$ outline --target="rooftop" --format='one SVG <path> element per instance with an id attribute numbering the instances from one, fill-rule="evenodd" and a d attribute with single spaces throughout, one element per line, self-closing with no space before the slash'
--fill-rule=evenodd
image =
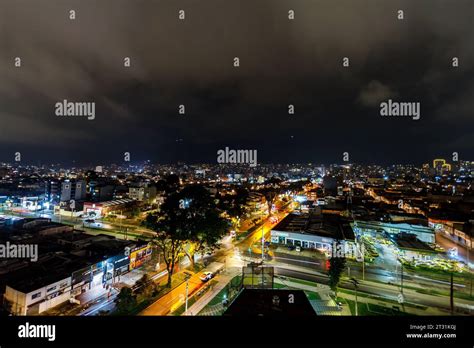
<path id="1" fill-rule="evenodd" d="M 272 229 L 276 231 L 293 232 L 304 234 L 315 235 L 343 240 L 345 239 L 354 240 L 354 233 L 350 225 L 350 221 L 334 214 L 303 214 L 299 215 L 295 214 L 290 214 L 285 218 Z"/>
<path id="2" fill-rule="evenodd" d="M 423 242 L 416 238 L 416 235 L 410 234 L 401 233 L 401 234 L 396 235 L 393 240 L 397 245 L 400 249 L 414 250 L 418 251 L 435 253 L 436 251 L 427 244 Z"/>
<path id="3" fill-rule="evenodd" d="M 125 247 L 133 247 L 146 242 L 119 240 L 112 236 L 102 234 L 96 235 L 89 235 L 81 231 L 64 231 L 50 235 L 41 235 L 34 233 L 26 233 L 23 224 L 9 227 L 3 235 L 3 241 L 14 241 L 16 236 L 23 236 L 21 244 L 38 244 L 38 262 L 32 262 L 21 259 L 17 262 L 13 259 L 0 265 L 0 294 L 5 285 L 26 293 L 69 277 L 74 272 L 125 252 Z M 32 230 L 50 225 L 50 221 L 42 221 L 38 219 L 38 224 L 30 224 Z M 53 226 L 64 226 L 58 223 Z M 32 219 L 27 221 L 31 223 Z"/>
<path id="4" fill-rule="evenodd" d="M 243 289 L 242 291 L 226 310 L 223 316 L 250 317 L 313 317 L 317 315 L 303 290 L 286 290 L 264 289 Z"/>

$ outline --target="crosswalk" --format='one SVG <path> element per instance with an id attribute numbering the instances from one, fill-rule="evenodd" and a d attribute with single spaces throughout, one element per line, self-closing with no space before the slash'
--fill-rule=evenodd
<path id="1" fill-rule="evenodd" d="M 336 316 L 340 316 L 344 314 L 343 313 L 337 306 L 335 302 L 331 299 L 332 300 L 310 300 L 310 302 L 313 307 L 313 308 L 318 315 Z"/>

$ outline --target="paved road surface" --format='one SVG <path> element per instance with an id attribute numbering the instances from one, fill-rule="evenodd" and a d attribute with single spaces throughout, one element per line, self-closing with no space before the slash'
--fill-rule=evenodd
<path id="1" fill-rule="evenodd" d="M 173 289 L 169 292 L 160 298 L 151 305 L 141 312 L 139 315 L 144 316 L 161 316 L 169 314 L 173 310 L 175 310 L 185 303 L 184 299 L 186 295 L 186 281 L 184 283 Z M 200 288 L 204 283 L 199 279 L 200 273 L 193 275 L 189 280 L 188 296 L 189 296 Z M 186 272 L 191 273 L 190 270 Z"/>

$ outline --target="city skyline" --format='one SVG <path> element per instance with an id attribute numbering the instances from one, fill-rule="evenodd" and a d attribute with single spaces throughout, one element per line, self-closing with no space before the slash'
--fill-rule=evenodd
<path id="1" fill-rule="evenodd" d="M 321 163 L 311 162 L 289 163 L 259 162 L 254 166 L 244 163 L 218 163 L 217 161 L 213 163 L 209 162 L 185 162 L 181 161 L 171 162 L 157 162 L 149 160 L 125 162 L 127 161 L 118 162 L 102 161 L 103 162 L 77 163 L 76 161 L 64 162 L 19 161 L 4 162 L 0 162 L 0 166 L 15 167 L 47 167 L 59 169 L 64 169 L 95 170 L 98 168 L 114 168 L 129 169 L 133 172 L 152 167 L 175 167 L 186 166 L 197 167 L 201 166 L 206 167 L 219 167 L 225 169 L 229 168 L 246 170 L 247 171 L 258 171 L 259 168 L 264 168 L 274 166 L 278 167 L 285 166 L 290 168 L 298 166 L 317 169 L 318 168 L 357 167 L 373 167 L 381 169 L 387 169 L 397 167 L 407 167 L 415 169 L 423 169 L 427 164 L 430 168 L 434 168 L 433 163 L 434 160 L 442 160 L 449 165 L 455 165 L 460 168 L 464 165 L 471 165 L 474 161 L 461 159 L 456 161 L 451 161 L 448 159 L 438 157 L 418 163 L 397 163 L 385 164 L 377 163 L 347 162 Z"/>

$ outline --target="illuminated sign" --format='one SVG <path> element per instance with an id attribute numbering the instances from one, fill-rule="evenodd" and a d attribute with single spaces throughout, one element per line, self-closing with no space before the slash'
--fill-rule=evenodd
<path id="1" fill-rule="evenodd" d="M 131 270 L 139 267 L 147 260 L 149 255 L 151 255 L 152 251 L 152 249 L 150 245 L 149 244 L 143 247 L 139 247 L 130 251 L 130 263 L 129 270 Z"/>

